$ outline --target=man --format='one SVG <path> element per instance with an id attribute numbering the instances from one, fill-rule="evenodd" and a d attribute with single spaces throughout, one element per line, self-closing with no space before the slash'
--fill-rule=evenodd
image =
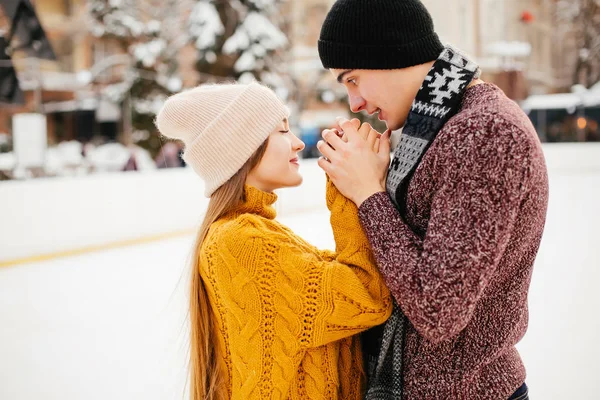
<path id="1" fill-rule="evenodd" d="M 419 0 L 337 0 L 326 17 L 318 44 L 322 64 L 346 87 L 352 112 L 378 113 L 389 129 L 375 144 L 372 129 L 346 120 L 337 121 L 344 137 L 326 129 L 317 147 L 323 155 L 318 162 L 343 194 L 355 202 L 380 269 L 398 305 L 384 326 L 363 336 L 368 380 L 366 399 L 527 399 L 526 372 L 515 346 L 527 329 L 527 298 L 533 265 L 544 227 L 548 192 L 547 172 L 539 139 L 525 114 L 494 85 L 480 81 L 478 65 L 451 47 L 444 47 L 436 35 L 430 15 Z M 389 132 L 404 127 L 390 166 L 389 162 Z"/>

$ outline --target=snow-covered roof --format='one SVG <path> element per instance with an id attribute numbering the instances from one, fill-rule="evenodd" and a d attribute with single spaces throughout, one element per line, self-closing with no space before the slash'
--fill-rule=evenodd
<path id="1" fill-rule="evenodd" d="M 559 109 L 576 110 L 574 109 L 581 106 L 590 107 L 600 106 L 600 90 L 592 88 L 584 93 L 579 94 L 569 93 L 564 93 L 545 95 L 534 95 L 529 97 L 521 103 L 521 107 L 526 111 L 542 109 Z"/>
<path id="2" fill-rule="evenodd" d="M 527 110 L 546 109 L 573 109 L 581 104 L 581 97 L 571 93 L 560 93 L 562 94 L 542 95 L 533 95 L 524 100 L 521 105 L 523 109 Z"/>
<path id="3" fill-rule="evenodd" d="M 583 98 L 583 102 L 584 106 L 588 107 L 592 107 L 599 106 L 600 104 L 600 87 L 599 89 L 593 90 L 588 90 L 588 92 L 584 94 Z"/>
<path id="4" fill-rule="evenodd" d="M 79 110 L 86 110 L 90 111 L 96 109 L 98 105 L 98 100 L 91 98 L 87 98 L 89 99 L 73 100 L 56 102 L 52 102 L 44 103 L 42 106 L 45 113 L 68 112 Z"/>
<path id="5" fill-rule="evenodd" d="M 487 51 L 491 54 L 499 56 L 512 57 L 527 57 L 531 52 L 531 44 L 527 42 L 515 41 L 499 41 L 491 44 L 487 46 Z"/>

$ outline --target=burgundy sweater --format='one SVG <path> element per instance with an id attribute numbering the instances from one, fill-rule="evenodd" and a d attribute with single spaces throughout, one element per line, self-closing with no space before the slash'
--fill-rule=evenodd
<path id="1" fill-rule="evenodd" d="M 547 172 L 541 146 L 535 131 L 526 115 L 493 84 L 480 84 L 467 89 L 460 111 L 447 122 L 423 158 L 409 185 L 405 220 L 401 217 L 386 193 L 382 192 L 372 196 L 360 206 L 359 215 L 385 280 L 397 302 L 409 320 L 403 357 L 404 373 L 404 399 L 494 399 L 506 399 L 525 381 L 525 368 L 514 345 L 524 336 L 528 321 L 527 297 L 534 262 L 544 227 L 548 196 Z"/>

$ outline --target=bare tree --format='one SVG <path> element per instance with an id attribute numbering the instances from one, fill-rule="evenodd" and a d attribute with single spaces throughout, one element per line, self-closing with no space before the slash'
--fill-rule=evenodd
<path id="1" fill-rule="evenodd" d="M 574 63 L 575 67 L 573 73 L 573 84 L 580 84 L 588 88 L 600 80 L 600 0 L 558 0 L 556 3 L 556 8 L 558 27 L 563 35 L 572 35 L 574 40 L 574 52 L 576 59 Z"/>

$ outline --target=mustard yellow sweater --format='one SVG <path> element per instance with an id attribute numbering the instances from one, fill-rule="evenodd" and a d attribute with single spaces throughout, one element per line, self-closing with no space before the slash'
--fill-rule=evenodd
<path id="1" fill-rule="evenodd" d="M 357 333 L 384 322 L 390 316 L 392 305 L 390 295 L 377 269 L 358 218 L 356 206 L 327 182 L 327 204 L 331 212 L 331 223 L 336 244 L 336 252 L 318 250 L 275 220 L 276 212 L 272 206 L 278 197 L 249 186 L 245 187 L 246 201 L 234 211 L 212 225 L 200 253 L 200 273 L 207 290 L 218 329 L 218 338 L 231 399 L 362 399 L 364 384 L 361 349 Z"/>

